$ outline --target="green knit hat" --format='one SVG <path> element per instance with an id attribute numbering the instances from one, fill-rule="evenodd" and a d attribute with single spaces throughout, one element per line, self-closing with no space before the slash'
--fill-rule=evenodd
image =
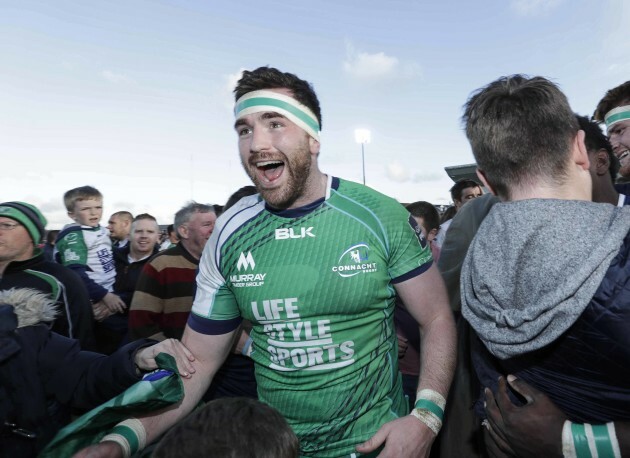
<path id="1" fill-rule="evenodd" d="M 35 245 L 38 245 L 42 240 L 45 234 L 45 228 L 47 221 L 41 212 L 33 205 L 23 202 L 13 201 L 15 202 L 5 202 L 0 204 L 0 216 L 10 218 L 18 222 L 24 226 L 29 233 Z"/>

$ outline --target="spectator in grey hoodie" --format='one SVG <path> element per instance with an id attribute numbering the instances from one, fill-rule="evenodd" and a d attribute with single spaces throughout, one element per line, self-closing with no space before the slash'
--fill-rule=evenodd
<path id="1" fill-rule="evenodd" d="M 555 437 L 555 452 L 564 453 L 590 447 L 594 457 L 600 445 L 613 452 L 598 456 L 624 456 L 630 452 L 630 437 L 626 424 L 630 419 L 630 339 L 630 278 L 625 267 L 630 257 L 630 208 L 593 203 L 589 159 L 581 130 L 564 94 L 553 83 L 543 78 L 514 75 L 496 80 L 472 95 L 466 104 L 463 122 L 478 165 L 478 177 L 502 201 L 493 207 L 472 243 L 462 267 L 461 286 L 462 314 L 480 338 L 473 349 L 473 361 L 482 385 L 496 389 L 499 375 L 513 374 L 549 397 L 566 414 L 566 421 L 555 422 L 539 434 Z"/>

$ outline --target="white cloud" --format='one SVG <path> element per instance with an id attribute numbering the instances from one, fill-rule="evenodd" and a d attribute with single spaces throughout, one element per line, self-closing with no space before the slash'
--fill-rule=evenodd
<path id="1" fill-rule="evenodd" d="M 386 174 L 387 178 L 395 182 L 402 183 L 422 183 L 439 181 L 444 179 L 444 173 L 431 172 L 414 170 L 410 165 L 404 164 L 398 160 L 390 161 L 386 166 Z"/>
<path id="2" fill-rule="evenodd" d="M 219 99 L 221 101 L 221 105 L 231 114 L 234 108 L 234 98 L 233 92 L 239 79 L 240 79 L 245 68 L 240 68 L 237 72 L 230 74 L 223 75 L 224 85 L 220 88 Z"/>
<path id="3" fill-rule="evenodd" d="M 430 182 L 435 181 L 443 180 L 444 178 L 444 174 L 442 173 L 414 173 L 412 180 L 415 183 L 422 183 L 432 181 Z"/>
<path id="4" fill-rule="evenodd" d="M 117 73 L 109 70 L 106 70 L 102 71 L 101 76 L 108 81 L 115 84 L 126 83 L 132 82 L 130 81 L 132 80 L 125 75 L 121 73 Z"/>
<path id="5" fill-rule="evenodd" d="M 565 0 L 511 0 L 511 8 L 520 15 L 527 16 L 533 16 L 547 13 L 559 6 Z"/>
<path id="6" fill-rule="evenodd" d="M 391 180 L 398 182 L 407 182 L 410 178 L 410 174 L 408 168 L 404 167 L 399 161 L 394 161 L 387 164 L 387 177 Z"/>
<path id="7" fill-rule="evenodd" d="M 379 52 L 371 54 L 366 52 L 356 51 L 352 43 L 346 41 L 346 59 L 343 63 L 343 70 L 348 74 L 356 78 L 365 79 L 402 78 L 410 79 L 421 75 L 421 69 L 420 65 L 414 62 L 401 62 L 396 56 L 388 56 L 383 52 Z"/>
<path id="8" fill-rule="evenodd" d="M 231 95 L 238 81 L 242 76 L 243 71 L 247 69 L 241 68 L 238 71 L 232 74 L 224 75 L 224 79 L 226 82 L 225 88 L 228 92 Z"/>

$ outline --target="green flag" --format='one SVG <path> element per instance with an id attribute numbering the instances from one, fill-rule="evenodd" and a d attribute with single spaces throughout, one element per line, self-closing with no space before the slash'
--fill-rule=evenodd
<path id="1" fill-rule="evenodd" d="M 85 414 L 59 431 L 55 437 L 40 454 L 38 458 L 46 458 L 69 457 L 80 450 L 98 442 L 118 423 L 128 418 L 161 409 L 180 401 L 184 395 L 183 385 L 178 373 L 177 366 L 173 357 L 165 353 L 160 353 L 156 358 L 159 369 L 147 375 L 141 380 L 116 397 Z"/>

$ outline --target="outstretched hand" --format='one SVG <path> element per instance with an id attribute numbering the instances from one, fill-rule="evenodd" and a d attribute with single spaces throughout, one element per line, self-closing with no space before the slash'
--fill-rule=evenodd
<path id="1" fill-rule="evenodd" d="M 499 378 L 497 392 L 495 396 L 490 389 L 485 388 L 485 408 L 488 419 L 487 427 L 490 435 L 496 446 L 502 451 L 511 455 L 526 458 L 555 457 L 562 458 L 562 429 L 567 416 L 552 402 L 550 398 L 522 380 L 518 379 L 512 375 L 508 375 L 507 382 L 503 376 Z M 508 395 L 507 383 L 527 400 L 527 404 L 523 406 L 514 405 Z"/>
<path id="2" fill-rule="evenodd" d="M 410 415 L 408 415 L 384 424 L 371 438 L 356 447 L 357 451 L 363 454 L 376 450 L 384 443 L 384 448 L 379 454 L 377 458 L 428 458 L 432 443 L 436 436 L 427 426 L 418 419 Z"/>
<path id="3" fill-rule="evenodd" d="M 195 359 L 194 355 L 177 339 L 167 339 L 154 345 L 140 349 L 135 356 L 135 364 L 141 369 L 146 371 L 156 369 L 157 365 L 155 358 L 159 353 L 167 353 L 175 358 L 180 375 L 185 378 L 190 378 L 195 373 L 195 369 L 192 363 Z"/>

